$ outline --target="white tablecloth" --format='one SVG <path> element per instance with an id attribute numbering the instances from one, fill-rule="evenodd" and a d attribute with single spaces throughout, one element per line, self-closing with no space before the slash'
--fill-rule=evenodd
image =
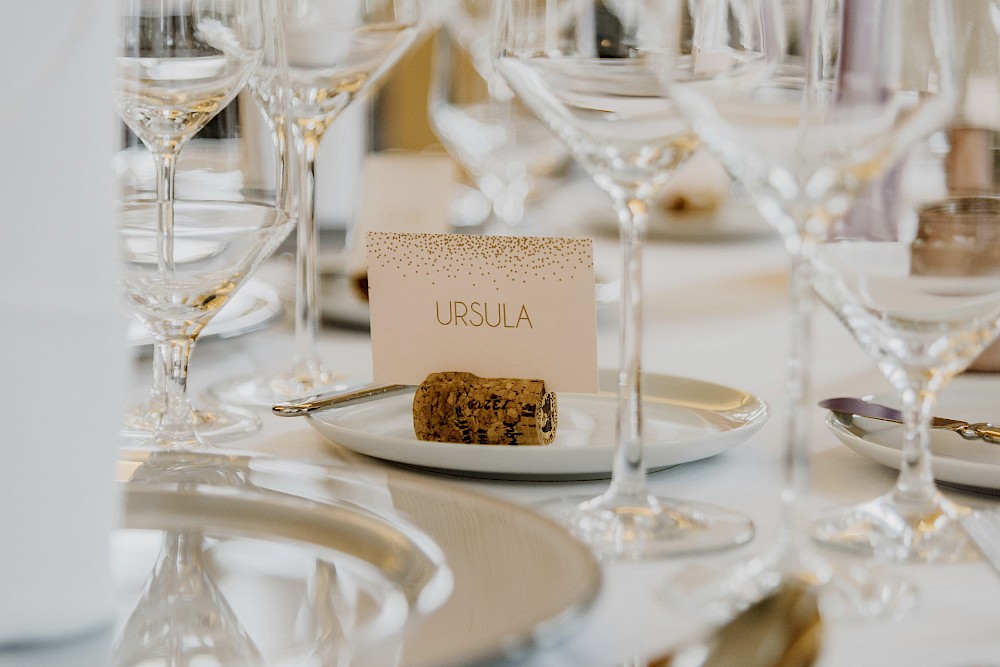
<path id="1" fill-rule="evenodd" d="M 591 666 L 632 665 L 694 634 L 705 622 L 688 609 L 669 603 L 662 593 L 676 573 L 695 563 L 713 567 L 752 556 L 771 546 L 777 521 L 782 456 L 783 388 L 787 333 L 786 310 L 786 259 L 779 241 L 772 234 L 762 238 L 739 237 L 708 242 L 653 240 L 646 252 L 646 329 L 644 366 L 647 371 L 693 377 L 750 391 L 770 402 L 772 417 L 756 437 L 723 455 L 650 475 L 651 488 L 664 495 L 709 502 L 747 512 L 757 524 L 757 537 L 747 546 L 721 554 L 637 564 L 607 564 L 602 593 L 576 634 L 554 648 L 537 651 L 517 662 L 529 666 Z M 982 561 L 964 564 L 896 567 L 890 569 L 919 587 L 920 605 L 901 619 L 829 623 L 821 666 L 942 667 L 1000 664 L 1000 577 Z M 889 489 L 896 474 L 845 448 L 823 425 L 824 412 L 816 407 L 813 414 L 813 503 L 820 507 L 869 499 Z M 196 399 L 212 382 L 241 373 L 273 369 L 292 354 L 292 327 L 288 319 L 267 329 L 238 338 L 203 341 L 193 355 L 189 388 Z M 814 396 L 857 395 L 887 390 L 887 384 L 843 327 L 826 310 L 818 310 L 815 322 Z M 266 416 L 262 432 L 231 444 L 277 455 L 318 460 L 344 459 L 382 465 L 327 443 L 305 420 Z M 456 484 L 522 504 L 572 492 L 600 492 L 607 483 L 529 483 L 495 482 L 433 474 L 443 483 Z M 320 338 L 325 359 L 348 377 L 370 374 L 370 348 L 367 334 L 325 327 Z M 599 275 L 612 280 L 618 273 L 617 246 L 612 234 L 597 235 L 595 257 Z M 599 324 L 599 355 L 602 366 L 616 366 L 616 323 L 604 317 Z M 549 219 L 539 233 L 588 233 L 573 226 L 564 209 L 548 207 L 544 213 Z M 149 358 L 135 358 L 129 399 L 134 402 L 143 397 L 149 378 Z M 993 496 L 948 490 L 953 497 L 979 507 L 998 504 Z M 264 268 L 264 275 L 281 278 L 280 262 Z"/>

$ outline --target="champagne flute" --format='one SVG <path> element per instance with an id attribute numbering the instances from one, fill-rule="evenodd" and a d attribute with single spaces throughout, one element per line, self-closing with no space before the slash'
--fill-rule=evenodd
<path id="1" fill-rule="evenodd" d="M 489 38 L 489 23 L 496 0 L 461 0 L 450 5 L 450 10 L 442 16 L 442 28 L 436 37 L 428 100 L 428 116 L 435 134 L 442 144 L 469 175 L 490 204 L 492 215 L 485 228 L 486 233 L 516 233 L 524 221 L 526 202 L 536 189 L 545 185 L 546 177 L 556 173 L 568 158 L 564 145 L 520 103 L 493 66 Z"/>
<path id="2" fill-rule="evenodd" d="M 950 562 L 975 556 L 959 518 L 969 510 L 945 498 L 936 488 L 931 470 L 930 423 L 938 392 L 955 375 L 965 369 L 1000 331 L 1000 184 L 995 175 L 994 158 L 1000 123 L 1000 29 L 990 16 L 1000 9 L 998 0 L 974 0 L 956 5 L 961 67 L 956 69 L 960 103 L 945 132 L 935 133 L 914 148 L 905 162 L 874 190 L 884 206 L 852 212 L 849 223 L 830 230 L 811 254 L 815 291 L 873 359 L 898 394 L 904 420 L 901 468 L 895 486 L 882 496 L 856 506 L 835 509 L 815 518 L 811 526 L 814 538 L 824 545 L 896 562 Z"/>
<path id="3" fill-rule="evenodd" d="M 573 156 L 609 195 L 619 220 L 622 262 L 619 394 L 612 480 L 606 492 L 595 498 L 565 498 L 544 506 L 604 558 L 640 559 L 733 547 L 751 540 L 754 530 L 748 517 L 713 506 L 657 498 L 648 491 L 643 456 L 641 369 L 642 318 L 641 253 L 649 203 L 672 172 L 692 153 L 698 143 L 658 84 L 654 65 L 678 46 L 670 30 L 657 30 L 668 4 L 630 1 L 558 0 L 510 0 L 497 5 L 497 68 L 519 98 L 565 143 Z M 679 13 L 673 12 L 673 31 L 679 31 Z"/>
<path id="4" fill-rule="evenodd" d="M 324 363 L 318 349 L 319 312 L 317 298 L 317 235 L 315 219 L 315 163 L 319 145 L 328 127 L 355 100 L 371 92 L 423 32 L 421 0 L 281 0 L 286 37 L 285 49 L 291 93 L 289 123 L 297 157 L 301 213 L 297 232 L 295 318 L 295 349 L 290 368 L 272 375 L 241 377 L 213 386 L 210 391 L 223 402 L 260 407 L 347 387 L 342 378 Z M 269 91 L 251 79 L 250 85 L 267 98 Z"/>
<path id="5" fill-rule="evenodd" d="M 670 73 L 664 84 L 701 139 L 753 196 L 760 212 L 780 233 L 790 259 L 790 343 L 786 382 L 788 408 L 784 442 L 785 486 L 781 493 L 782 513 L 777 540 L 770 551 L 741 565 L 697 592 L 705 603 L 742 606 L 778 585 L 784 576 L 797 576 L 827 587 L 827 606 L 846 601 L 848 613 L 878 614 L 908 605 L 912 600 L 907 585 L 864 568 L 836 576 L 829 562 L 808 545 L 799 507 L 808 490 L 809 448 L 807 406 L 811 296 L 809 256 L 819 240 L 844 221 L 845 212 L 871 182 L 886 172 L 903 152 L 947 121 L 952 101 L 948 3 L 937 0 L 807 0 L 692 0 L 692 57 L 688 66 L 701 77 L 684 80 Z"/>
<path id="6" fill-rule="evenodd" d="M 121 261 L 119 280 L 125 300 L 153 337 L 166 380 L 164 405 L 148 443 L 161 448 L 195 448 L 209 444 L 197 431 L 186 391 L 189 358 L 195 342 L 206 324 L 281 241 L 294 223 L 294 202 L 288 182 L 288 160 L 280 155 L 286 146 L 260 119 L 260 109 L 248 94 L 238 95 L 264 54 L 278 38 L 270 12 L 266 24 L 260 2 L 127 2 L 123 3 L 123 44 L 119 64 L 118 106 L 122 119 L 153 153 L 157 166 L 156 191 L 152 194 L 139 183 L 124 181 L 116 213 Z M 217 131 L 198 133 L 229 101 L 239 121 Z M 280 81 L 279 70 L 273 69 L 273 79 Z"/>

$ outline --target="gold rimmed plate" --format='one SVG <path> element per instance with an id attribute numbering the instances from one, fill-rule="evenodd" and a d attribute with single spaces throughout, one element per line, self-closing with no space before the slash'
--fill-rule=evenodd
<path id="1" fill-rule="evenodd" d="M 349 639 L 353 664 L 411 667 L 455 667 L 513 656 L 538 644 L 550 644 L 569 634 L 597 596 L 601 581 L 600 568 L 590 551 L 551 520 L 522 507 L 434 480 L 398 471 L 340 465 L 327 466 L 262 456 L 133 452 L 123 454 L 119 466 L 124 501 L 121 528 L 114 537 L 113 562 L 124 631 L 119 646 L 139 636 L 161 642 L 183 626 L 185 606 L 169 611 L 170 624 L 160 627 L 154 621 L 165 614 L 163 600 L 191 601 L 192 597 L 163 595 L 171 589 L 199 593 L 213 609 L 214 657 L 248 655 L 246 644 L 251 642 L 264 664 L 328 665 L 342 658 Z M 185 568 L 171 570 L 178 534 L 184 534 Z M 157 656 L 154 645 L 142 648 L 153 665 Z M 137 628 L 164 632 L 137 633 Z"/>

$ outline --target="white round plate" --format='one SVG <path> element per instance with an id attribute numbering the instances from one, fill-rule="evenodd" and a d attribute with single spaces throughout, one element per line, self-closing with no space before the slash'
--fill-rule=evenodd
<path id="1" fill-rule="evenodd" d="M 966 440 L 956 433 L 936 429 L 931 431 L 932 467 L 935 478 L 940 482 L 1000 492 L 1000 445 L 987 443 L 981 440 Z M 938 416 L 974 422 L 1000 422 L 1000 376 L 993 374 L 970 374 L 958 376 L 941 392 L 935 412 Z M 825 422 L 839 440 L 855 451 L 881 464 L 899 470 L 903 430 L 900 424 L 859 417 L 855 417 L 846 424 L 831 412 Z M 890 393 L 864 397 L 871 401 L 898 407 L 900 401 Z"/>
<path id="2" fill-rule="evenodd" d="M 213 337 L 222 338 L 232 337 L 258 330 L 266 326 L 282 313 L 282 303 L 278 290 L 265 281 L 258 278 L 250 278 L 233 296 L 231 300 L 216 314 L 199 336 L 199 340 Z M 152 344 L 152 340 L 145 328 L 137 321 L 133 319 L 129 324 L 127 341 L 130 346 L 139 346 Z"/>
<path id="3" fill-rule="evenodd" d="M 315 413 L 308 418 L 313 427 L 332 442 L 359 453 L 388 461 L 470 476 L 498 479 L 558 480 L 563 479 L 601 479 L 610 477 L 613 457 L 617 372 L 601 371 L 600 395 L 558 394 L 558 431 L 553 443 L 546 446 L 488 446 L 418 441 L 412 427 L 412 391 L 396 394 L 374 401 Z M 754 395 L 720 385 L 679 377 L 650 374 L 644 376 L 645 461 L 650 471 L 717 455 L 743 442 L 760 429 L 768 417 L 768 406 Z"/>

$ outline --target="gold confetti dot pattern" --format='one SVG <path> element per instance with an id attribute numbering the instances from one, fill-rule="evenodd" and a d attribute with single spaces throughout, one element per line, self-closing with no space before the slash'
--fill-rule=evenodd
<path id="1" fill-rule="evenodd" d="M 504 284 L 523 284 L 531 280 L 551 280 L 556 282 L 590 276 L 593 267 L 591 238 L 479 236 L 452 234 L 428 234 L 393 232 L 367 232 L 367 248 L 369 267 L 389 268 L 391 263 L 405 277 L 426 277 L 434 285 L 452 279 L 482 281 L 499 291 Z M 476 261 L 486 267 L 482 276 L 470 271 L 470 261 Z M 470 286 L 479 287 L 475 281 Z"/>

